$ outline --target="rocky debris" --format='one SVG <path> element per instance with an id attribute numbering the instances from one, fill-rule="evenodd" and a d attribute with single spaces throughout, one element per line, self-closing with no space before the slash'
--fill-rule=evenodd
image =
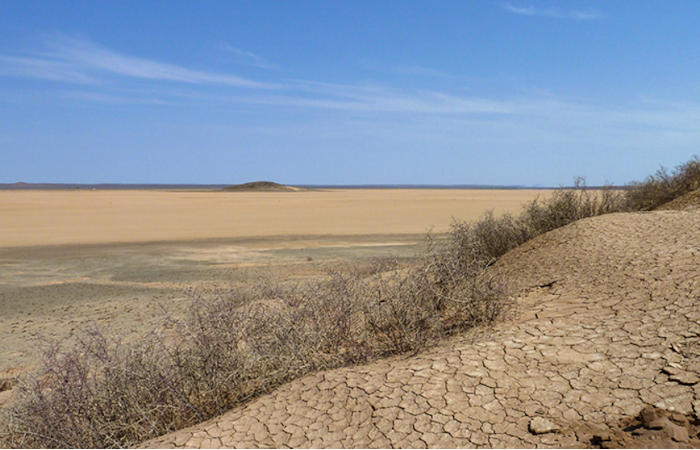
<path id="1" fill-rule="evenodd" d="M 558 431 L 558 427 L 550 421 L 544 418 L 540 417 L 536 417 L 531 420 L 529 424 L 529 428 L 530 432 L 537 435 L 541 434 L 552 433 Z"/>
<path id="2" fill-rule="evenodd" d="M 693 415 L 686 415 L 650 406 L 645 406 L 638 415 L 631 420 L 623 420 L 615 427 L 602 433 L 597 433 L 592 436 L 590 443 L 593 447 L 604 448 L 696 448 L 700 447 L 699 423 L 697 417 Z"/>
<path id="3" fill-rule="evenodd" d="M 689 422 L 685 416 L 681 414 L 675 413 L 670 414 L 666 411 L 652 406 L 646 406 L 640 413 L 637 419 L 638 425 L 633 425 L 632 434 L 640 436 L 655 434 L 674 441 L 684 443 L 689 442 L 690 437 L 687 429 Z"/>
<path id="4" fill-rule="evenodd" d="M 590 440 L 590 445 L 594 448 L 615 448 L 613 445 L 612 432 L 607 430 L 593 434 Z"/>

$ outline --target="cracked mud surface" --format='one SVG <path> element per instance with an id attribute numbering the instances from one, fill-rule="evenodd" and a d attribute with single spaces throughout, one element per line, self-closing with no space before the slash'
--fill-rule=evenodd
<path id="1" fill-rule="evenodd" d="M 650 443 L 662 446 L 700 447 L 695 420 L 700 413 L 700 211 L 667 211 L 650 213 L 616 214 L 583 220 L 537 238 L 504 256 L 492 269 L 505 276 L 510 286 L 519 296 L 512 315 L 487 333 L 458 336 L 418 355 L 396 357 L 361 366 L 326 371 L 298 379 L 211 420 L 144 443 L 148 447 L 527 447 L 639 446 Z M 684 416 L 686 433 L 667 434 L 654 441 L 652 431 L 662 428 L 634 428 L 631 423 L 644 407 L 656 407 L 671 425 L 681 426 Z"/>

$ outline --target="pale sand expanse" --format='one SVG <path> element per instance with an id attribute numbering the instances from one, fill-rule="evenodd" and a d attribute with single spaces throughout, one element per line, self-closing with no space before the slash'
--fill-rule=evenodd
<path id="1" fill-rule="evenodd" d="M 419 234 L 431 230 L 437 233 L 447 231 L 454 218 L 468 220 L 476 218 L 491 208 L 497 213 L 518 211 L 525 202 L 549 193 L 541 190 L 368 189 L 339 189 L 333 190 L 294 192 L 222 192 L 200 191 L 116 190 L 80 191 L 76 190 L 16 191 L 0 191 L 0 247 L 192 240 L 262 236 L 404 234 Z"/>

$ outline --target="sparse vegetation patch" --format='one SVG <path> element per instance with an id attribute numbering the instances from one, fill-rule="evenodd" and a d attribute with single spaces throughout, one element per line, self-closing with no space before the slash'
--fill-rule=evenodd
<path id="1" fill-rule="evenodd" d="M 300 191 L 304 189 L 285 185 L 269 181 L 255 181 L 226 187 L 224 190 L 228 191 L 251 192 L 285 192 Z"/>
<path id="2" fill-rule="evenodd" d="M 490 321 L 502 310 L 505 297 L 497 284 L 487 276 L 476 262 L 454 262 L 444 253 L 439 253 L 440 263 L 422 264 L 415 268 L 382 267 L 380 271 L 364 275 L 355 273 L 331 273 L 327 280 L 290 287 L 266 283 L 258 286 L 257 291 L 221 298 L 194 298 L 189 315 L 185 320 L 172 322 L 168 332 L 155 332 L 135 344 L 110 342 L 96 329 L 84 333 L 76 347 L 63 350 L 53 347 L 46 353 L 41 369 L 18 386 L 18 401 L 4 419 L 3 445 L 15 447 L 123 447 L 203 421 L 283 383 L 313 371 L 369 361 L 378 357 L 422 348 L 439 338 L 476 324 Z"/>
<path id="3" fill-rule="evenodd" d="M 700 159 L 697 155 L 688 161 L 678 166 L 670 173 L 666 168 L 662 167 L 655 173 L 642 182 L 632 183 L 626 195 L 626 207 L 631 210 L 640 211 L 652 210 L 664 204 L 693 191 L 700 189 Z"/>

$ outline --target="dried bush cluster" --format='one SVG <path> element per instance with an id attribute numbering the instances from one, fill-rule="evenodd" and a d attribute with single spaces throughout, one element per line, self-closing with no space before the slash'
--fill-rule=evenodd
<path id="1" fill-rule="evenodd" d="M 656 174 L 648 177 L 645 181 L 631 183 L 624 191 L 608 187 L 601 189 L 588 189 L 583 178 L 576 179 L 573 189 L 559 189 L 545 200 L 537 199 L 527 204 L 518 216 L 507 214 L 496 217 L 490 212 L 475 223 L 458 222 L 453 225 L 451 240 L 454 247 L 452 254 L 463 253 L 462 258 L 473 258 L 492 262 L 510 250 L 539 235 L 581 219 L 614 212 L 646 211 L 654 209 L 689 192 L 700 189 L 700 159 L 696 156 L 687 162 L 678 166 L 670 173 L 664 168 L 659 169 Z"/>
<path id="2" fill-rule="evenodd" d="M 490 264 L 508 251 L 539 235 L 584 218 L 625 210 L 625 193 L 611 188 L 597 189 L 588 189 L 583 179 L 577 179 L 574 188 L 557 190 L 550 197 L 543 200 L 538 198 L 527 204 L 518 216 L 507 214 L 496 217 L 489 211 L 481 219 L 473 223 L 459 222 L 453 225 L 451 236 L 454 247 L 453 253 L 460 253 L 462 259 L 478 259 Z"/>
<path id="3" fill-rule="evenodd" d="M 652 210 L 664 204 L 689 192 L 700 189 L 700 159 L 697 155 L 687 162 L 678 166 L 670 173 L 663 166 L 654 175 L 650 175 L 645 181 L 638 183 L 633 183 L 626 196 L 626 207 L 631 210 L 638 211 L 645 211 Z"/>
<path id="4" fill-rule="evenodd" d="M 505 296 L 477 261 L 453 264 L 440 249 L 431 250 L 441 259 L 407 268 L 384 264 L 374 272 L 333 272 L 324 280 L 291 285 L 268 282 L 224 297 L 194 296 L 191 308 L 185 320 L 172 320 L 167 327 L 135 343 L 111 342 L 95 329 L 83 333 L 76 346 L 63 350 L 53 347 L 46 354 L 40 370 L 19 384 L 15 405 L 3 419 L 1 446 L 17 447 L 122 447 L 203 421 L 283 383 L 313 371 L 360 363 L 382 356 L 418 349 L 458 330 L 493 319 L 503 307 Z"/>
<path id="5" fill-rule="evenodd" d="M 503 286 L 489 275 L 488 266 L 507 251 L 540 234 L 583 218 L 617 211 L 650 209 L 700 185 L 700 162 L 697 157 L 669 174 L 663 171 L 626 191 L 588 190 L 580 179 L 575 188 L 556 191 L 550 198 L 530 202 L 519 216 L 487 214 L 474 224 L 456 222 L 445 240 L 428 240 L 427 250 L 418 263 L 409 266 L 384 262 L 370 269 L 334 271 L 325 280 L 295 284 L 264 281 L 224 296 L 194 295 L 188 316 L 183 320 L 171 320 L 168 327 L 153 332 L 137 343 L 110 342 L 97 330 L 86 331 L 76 346 L 61 351 L 56 345 L 48 350 L 39 370 L 19 383 L 15 405 L 0 417 L 0 447 L 123 447 L 203 421 L 283 383 L 313 371 L 369 361 L 378 357 L 421 349 L 440 338 L 472 326 L 491 322 L 508 304 Z"/>

